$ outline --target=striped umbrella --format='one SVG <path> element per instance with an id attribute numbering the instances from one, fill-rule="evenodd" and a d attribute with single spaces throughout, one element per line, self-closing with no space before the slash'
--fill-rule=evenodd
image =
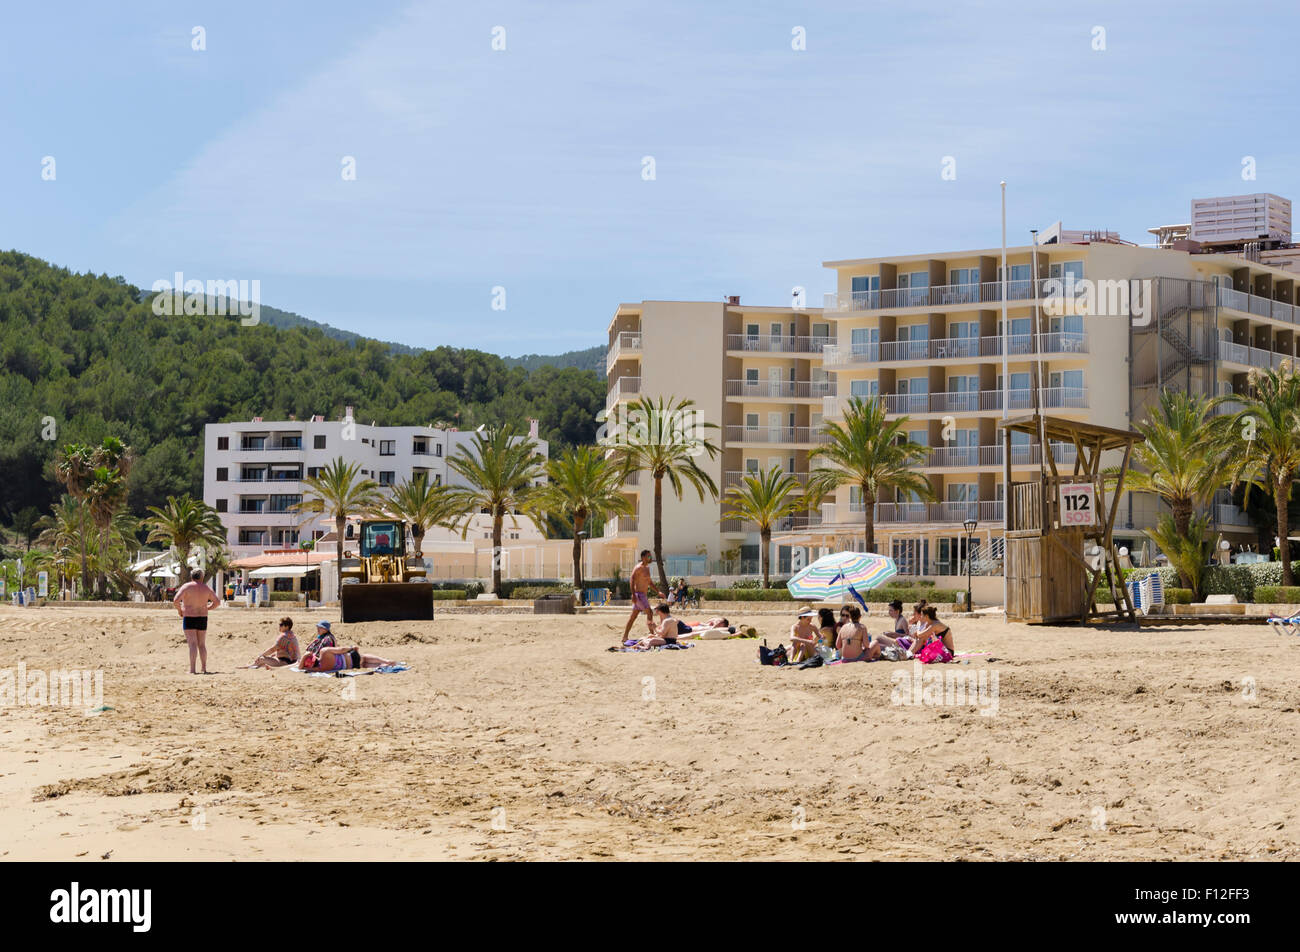
<path id="1" fill-rule="evenodd" d="M 897 574 L 897 566 L 892 558 L 872 553 L 841 552 L 824 556 L 794 575 L 787 583 L 787 588 L 795 598 L 815 600 L 842 599 L 848 597 L 850 588 L 859 592 L 872 589 Z"/>

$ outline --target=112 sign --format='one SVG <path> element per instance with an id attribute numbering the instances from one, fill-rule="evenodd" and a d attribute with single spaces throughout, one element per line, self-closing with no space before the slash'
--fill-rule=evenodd
<path id="1" fill-rule="evenodd" d="M 1092 483 L 1063 484 L 1060 489 L 1060 525 L 1081 526 L 1090 526 L 1096 524 L 1095 511 L 1095 489 Z"/>

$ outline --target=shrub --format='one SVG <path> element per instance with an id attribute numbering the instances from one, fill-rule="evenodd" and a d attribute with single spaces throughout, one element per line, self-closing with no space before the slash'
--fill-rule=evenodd
<path id="1" fill-rule="evenodd" d="M 702 589 L 702 596 L 704 601 L 744 601 L 801 602 L 807 600 L 793 598 L 786 589 L 759 589 L 735 587 L 719 589 Z M 920 597 L 920 593 L 913 589 L 902 589 L 892 586 L 861 593 L 867 603 L 885 603 L 897 599 L 907 603 Z M 956 601 L 956 591 L 952 590 L 934 588 L 927 589 L 923 596 L 929 601 L 935 603 L 950 603 Z M 845 602 L 851 603 L 851 598 Z"/>
<path id="2" fill-rule="evenodd" d="M 530 600 L 537 599 L 550 595 L 565 595 L 572 596 L 573 592 L 572 586 L 563 586 L 522 585 L 512 587 L 507 598 L 521 600 Z"/>
<path id="3" fill-rule="evenodd" d="M 435 601 L 442 600 L 464 600 L 467 596 L 466 590 L 448 589 L 433 589 L 433 598 Z"/>
<path id="4" fill-rule="evenodd" d="M 1262 603 L 1283 604 L 1293 604 L 1300 603 L 1300 586 L 1292 586 L 1288 587 L 1269 585 L 1260 585 L 1255 590 L 1255 601 Z"/>
<path id="5" fill-rule="evenodd" d="M 270 601 L 275 602 L 283 602 L 298 601 L 302 598 L 300 593 L 288 591 L 272 591 L 270 594 Z"/>
<path id="6" fill-rule="evenodd" d="M 1194 595 L 1192 589 L 1181 588 L 1169 588 L 1164 590 L 1164 599 L 1167 604 L 1192 604 Z"/>

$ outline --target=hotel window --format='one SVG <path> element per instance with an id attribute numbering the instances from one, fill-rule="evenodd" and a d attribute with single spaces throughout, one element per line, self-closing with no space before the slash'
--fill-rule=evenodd
<path id="1" fill-rule="evenodd" d="M 850 381 L 850 395 L 865 398 L 878 396 L 879 392 L 879 384 L 878 379 L 859 379 Z"/>
<path id="2" fill-rule="evenodd" d="M 384 440 L 379 442 L 379 451 L 381 456 L 391 456 L 395 455 L 395 440 Z"/>
<path id="3" fill-rule="evenodd" d="M 855 328 L 850 331 L 851 351 L 854 356 L 860 356 L 872 361 L 879 360 L 879 327 L 870 327 L 868 328 Z"/>
<path id="4" fill-rule="evenodd" d="M 746 422 L 745 424 L 748 429 L 757 429 L 759 425 L 759 415 L 756 413 L 746 413 Z"/>
<path id="5" fill-rule="evenodd" d="M 759 473 L 759 462 L 757 458 L 746 458 L 744 463 L 746 474 L 755 475 Z"/>
<path id="6" fill-rule="evenodd" d="M 419 437 L 413 439 L 412 453 L 418 455 L 427 455 L 428 449 L 427 438 Z"/>
<path id="7" fill-rule="evenodd" d="M 1031 276 L 1031 265 L 1027 264 L 1010 265 L 1010 282 L 1025 281 L 1029 281 Z M 998 281 L 1002 281 L 1002 267 L 999 265 L 996 272 Z"/>
<path id="8" fill-rule="evenodd" d="M 223 436 L 217 438 L 217 449 L 220 451 L 224 451 L 229 449 L 229 437 Z"/>
<path id="9" fill-rule="evenodd" d="M 443 455 L 443 448 L 441 443 L 435 445 L 435 456 L 440 457 Z"/>
<path id="10" fill-rule="evenodd" d="M 920 446 L 929 446 L 929 435 L 928 430 L 916 430 L 910 431 L 906 434 L 908 440 Z"/>
<path id="11" fill-rule="evenodd" d="M 897 338 L 899 342 L 898 352 L 898 359 L 925 359 L 928 355 L 929 328 L 927 323 L 900 326 L 897 331 Z"/>
<path id="12" fill-rule="evenodd" d="M 320 467 L 308 467 L 307 472 L 308 478 L 316 478 L 320 471 Z"/>
<path id="13" fill-rule="evenodd" d="M 218 513 L 226 513 L 228 510 L 228 500 L 224 498 L 216 500 L 215 508 Z"/>
<path id="14" fill-rule="evenodd" d="M 758 386 L 759 382 L 759 370 L 756 368 L 747 368 L 745 372 L 745 382 L 747 388 L 753 388 Z"/>
<path id="15" fill-rule="evenodd" d="M 216 471 L 216 481 L 228 481 L 228 468 L 224 467 L 218 467 Z"/>
<path id="16" fill-rule="evenodd" d="M 314 449 L 326 449 L 326 435 L 315 435 L 313 438 L 313 443 Z"/>
<path id="17" fill-rule="evenodd" d="M 392 486 L 395 482 L 395 471 L 380 471 L 378 481 L 380 486 Z"/>
<path id="18" fill-rule="evenodd" d="M 928 303 L 929 299 L 929 271 L 919 271 L 899 275 L 898 284 L 902 292 L 899 297 L 899 306 L 916 306 Z"/>
<path id="19" fill-rule="evenodd" d="M 1077 283 L 1084 279 L 1084 264 L 1083 260 L 1052 263 L 1049 266 L 1049 277 L 1061 279 L 1068 283 L 1071 279 Z"/>
<path id="20" fill-rule="evenodd" d="M 950 272 L 950 284 L 955 285 L 978 285 L 980 282 L 980 269 L 976 267 L 971 268 L 966 268 L 952 269 Z"/>
<path id="21" fill-rule="evenodd" d="M 946 488 L 946 497 L 948 502 L 972 502 L 978 500 L 978 483 L 949 483 Z"/>

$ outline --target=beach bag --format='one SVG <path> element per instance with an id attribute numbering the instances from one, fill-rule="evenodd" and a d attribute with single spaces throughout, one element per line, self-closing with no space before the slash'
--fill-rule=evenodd
<path id="1" fill-rule="evenodd" d="M 924 646 L 916 657 L 921 664 L 944 663 L 952 660 L 952 656 L 940 639 L 935 639 Z"/>
<path id="2" fill-rule="evenodd" d="M 814 656 L 794 666 L 799 669 L 815 668 L 823 666 L 824 660 L 821 655 L 814 655 Z"/>
<path id="3" fill-rule="evenodd" d="M 774 649 L 767 648 L 766 642 L 758 647 L 759 663 L 763 665 L 779 666 L 787 664 L 786 650 L 783 644 Z"/>

